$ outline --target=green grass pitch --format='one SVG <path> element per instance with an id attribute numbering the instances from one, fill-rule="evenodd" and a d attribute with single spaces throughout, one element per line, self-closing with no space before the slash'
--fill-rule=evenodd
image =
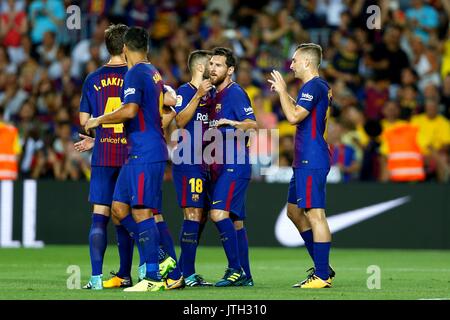
<path id="1" fill-rule="evenodd" d="M 71 290 L 67 289 L 67 268 L 71 265 L 79 265 L 81 272 L 81 286 L 87 282 L 90 274 L 90 266 L 87 246 L 48 246 L 43 249 L 0 249 L 0 299 L 165 299 L 169 300 L 178 299 L 188 300 L 209 299 L 289 300 L 332 299 L 366 299 L 370 300 L 391 299 L 450 299 L 450 251 L 400 250 L 332 249 L 331 261 L 337 272 L 332 289 L 312 290 L 292 289 L 291 285 L 306 276 L 305 270 L 311 266 L 311 262 L 304 248 L 293 249 L 283 248 L 250 248 L 252 271 L 255 282 L 255 287 L 213 288 L 191 288 L 153 293 L 126 293 L 119 289 L 109 289 L 101 291 Z M 197 271 L 210 281 L 215 282 L 223 275 L 226 261 L 222 248 L 199 247 L 197 259 Z M 118 270 L 118 256 L 115 246 L 110 246 L 106 252 L 104 272 L 107 279 L 110 270 Z M 381 273 L 381 289 L 368 289 L 367 282 L 372 273 L 367 273 L 370 265 L 379 266 Z M 133 276 L 136 276 L 138 254 L 135 250 L 133 270 Z"/>

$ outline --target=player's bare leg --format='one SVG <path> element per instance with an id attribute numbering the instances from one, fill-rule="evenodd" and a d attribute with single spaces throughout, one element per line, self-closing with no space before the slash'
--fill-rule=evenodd
<path id="1" fill-rule="evenodd" d="M 312 229 L 311 225 L 305 214 L 305 210 L 302 208 L 298 208 L 298 206 L 294 204 L 288 203 L 287 206 L 287 214 L 288 218 L 292 221 L 300 233 L 302 233 Z"/>
<path id="2" fill-rule="evenodd" d="M 117 219 L 118 221 L 122 221 L 124 218 L 130 214 L 130 207 L 128 204 L 116 201 L 113 201 L 111 209 L 112 213 Z"/>
<path id="3" fill-rule="evenodd" d="M 331 242 L 331 234 L 328 223 L 326 218 L 325 209 L 315 208 L 305 210 L 307 218 L 310 224 L 313 231 L 314 242 Z"/>
<path id="4" fill-rule="evenodd" d="M 216 225 L 219 231 L 221 239 L 228 261 L 228 266 L 222 279 L 214 285 L 218 287 L 227 286 L 235 286 L 240 285 L 245 278 L 241 265 L 239 257 L 239 250 L 236 231 L 233 223 L 230 217 L 230 213 L 226 211 L 218 209 L 212 209 L 210 212 L 210 218 Z"/>

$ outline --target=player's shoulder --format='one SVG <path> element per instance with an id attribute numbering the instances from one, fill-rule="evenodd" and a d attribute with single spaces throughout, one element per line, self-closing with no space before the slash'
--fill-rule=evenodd
<path id="1" fill-rule="evenodd" d="M 112 65 L 106 64 L 101 67 L 103 72 L 108 73 L 119 73 L 124 74 L 128 72 L 128 68 L 126 63 L 122 64 Z"/>
<path id="2" fill-rule="evenodd" d="M 94 79 L 103 73 L 103 67 L 104 66 L 100 67 L 94 71 L 88 74 L 85 79 L 84 81 L 85 85 L 87 83 L 91 83 L 89 82 L 94 81 Z"/>
<path id="3" fill-rule="evenodd" d="M 301 92 L 307 94 L 313 95 L 313 96 L 317 95 L 321 96 L 323 92 L 324 93 L 327 94 L 330 88 L 330 87 L 327 82 L 323 79 L 319 77 L 315 77 L 317 78 L 312 79 L 304 84 L 301 89 Z"/>
<path id="4" fill-rule="evenodd" d="M 234 97 L 244 97 L 248 99 L 249 98 L 247 93 L 244 88 L 241 87 L 238 83 L 234 82 L 233 82 L 229 84 L 228 89 L 229 94 Z"/>
<path id="5" fill-rule="evenodd" d="M 328 82 L 324 79 L 320 77 L 316 77 L 312 79 L 304 84 L 304 87 L 307 88 L 328 89 L 329 87 L 329 86 Z"/>
<path id="6" fill-rule="evenodd" d="M 177 92 L 177 94 L 188 94 L 196 91 L 197 89 L 189 82 L 187 82 L 178 87 Z"/>

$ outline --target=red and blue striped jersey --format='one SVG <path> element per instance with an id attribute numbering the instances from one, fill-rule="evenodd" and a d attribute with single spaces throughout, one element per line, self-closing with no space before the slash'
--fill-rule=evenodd
<path id="1" fill-rule="evenodd" d="M 185 170 L 194 169 L 198 169 L 191 165 L 195 164 L 204 167 L 203 150 L 207 143 L 203 138 L 204 133 L 209 129 L 209 110 L 211 103 L 213 88 L 206 95 L 201 98 L 195 112 L 189 121 L 180 132 L 177 147 L 175 148 L 174 153 L 179 152 L 179 156 L 184 161 L 180 164 L 173 163 L 180 168 L 181 167 Z M 198 90 L 192 83 L 188 82 L 179 87 L 177 91 L 177 102 L 174 108 L 177 114 L 183 112 Z M 180 148 L 180 143 L 184 142 L 183 147 L 186 142 L 184 141 L 190 141 L 190 157 L 185 156 L 186 148 Z"/>
<path id="2" fill-rule="evenodd" d="M 95 117 L 112 112 L 121 106 L 121 93 L 124 81 L 124 76 L 128 69 L 126 64 L 116 65 L 109 65 L 107 64 L 88 75 L 84 82 L 80 104 L 80 112 L 88 113 Z M 121 167 L 127 159 L 127 140 L 124 125 L 120 124 L 105 124 L 96 128 L 96 135 L 91 164 L 93 166 Z"/>
<path id="3" fill-rule="evenodd" d="M 209 119 L 210 121 L 210 127 L 214 128 L 219 120 L 223 118 L 241 122 L 247 119 L 256 121 L 251 102 L 245 90 L 235 82 L 231 82 L 227 87 L 216 93 L 210 109 Z M 223 136 L 222 157 L 222 162 L 227 170 L 235 172 L 242 178 L 250 178 L 251 174 L 251 167 L 249 157 L 249 137 L 244 135 L 242 130 L 239 130 L 229 125 L 225 125 L 217 128 Z M 212 166 L 210 171 L 219 171 L 223 169 L 221 166 Z"/>
<path id="4" fill-rule="evenodd" d="M 293 168 L 325 169 L 330 167 L 330 154 L 328 145 L 325 139 L 328 109 L 332 99 L 331 90 L 326 81 L 319 77 L 315 77 L 304 84 L 301 88 L 298 95 L 296 103 L 299 106 L 304 108 L 311 113 L 306 118 L 297 125 L 295 137 L 295 148 L 293 164 Z"/>
<path id="5" fill-rule="evenodd" d="M 138 163 L 150 163 L 164 161 L 168 160 L 168 151 L 162 128 L 162 120 L 160 114 L 160 110 L 163 105 L 164 84 L 161 75 L 151 63 L 145 62 L 141 62 L 129 69 L 124 79 L 123 104 L 135 103 L 139 106 L 137 115 L 125 123 L 129 148 L 129 160 Z"/>

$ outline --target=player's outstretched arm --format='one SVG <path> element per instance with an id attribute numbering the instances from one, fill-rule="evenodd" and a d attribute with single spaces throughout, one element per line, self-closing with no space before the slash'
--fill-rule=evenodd
<path id="1" fill-rule="evenodd" d="M 309 115 L 309 111 L 304 108 L 293 103 L 287 91 L 287 87 L 285 82 L 281 75 L 277 70 L 273 70 L 271 74 L 272 78 L 267 81 L 271 84 L 271 89 L 275 91 L 279 94 L 280 100 L 281 105 L 284 113 L 289 123 L 293 124 L 297 124 L 307 117 Z"/>
<path id="2" fill-rule="evenodd" d="M 182 111 L 178 113 L 175 119 L 178 128 L 183 128 L 192 118 L 200 102 L 200 100 L 212 87 L 210 80 L 203 80 L 198 89 L 196 93 L 190 101 Z"/>
<path id="3" fill-rule="evenodd" d="M 94 147 L 95 141 L 95 139 L 91 137 L 80 133 L 79 136 L 82 139 L 74 144 L 74 149 L 79 152 L 84 152 L 90 150 Z"/>
<path id="4" fill-rule="evenodd" d="M 236 121 L 223 118 L 218 121 L 217 126 L 229 125 L 238 129 L 245 131 L 252 129 L 256 130 L 258 127 L 258 125 L 256 121 L 251 119 L 246 119 L 242 121 Z"/>
<path id="5" fill-rule="evenodd" d="M 95 128 L 103 124 L 113 124 L 122 123 L 135 117 L 138 111 L 139 107 L 136 103 L 130 103 L 123 105 L 111 113 L 105 114 L 96 118 L 91 118 L 86 122 L 85 127 L 86 132 L 91 129 Z"/>

